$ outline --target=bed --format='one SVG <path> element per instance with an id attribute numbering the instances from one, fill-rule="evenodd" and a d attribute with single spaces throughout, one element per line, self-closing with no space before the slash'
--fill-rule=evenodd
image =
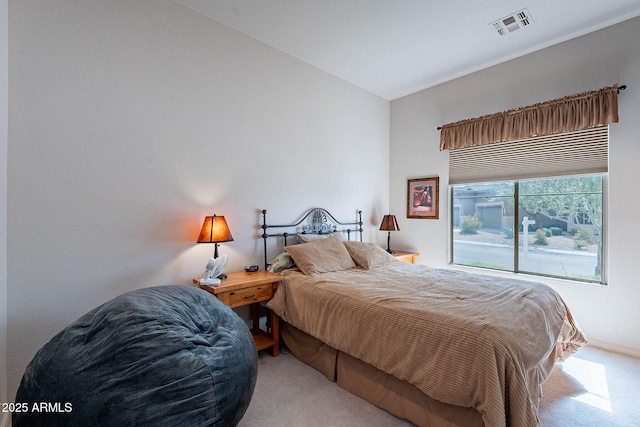
<path id="1" fill-rule="evenodd" d="M 543 284 L 410 264 L 398 261 L 376 244 L 363 242 L 361 212 L 353 223 L 337 222 L 325 209 L 312 209 L 293 225 L 299 232 L 269 233 L 271 227 L 287 228 L 287 225 L 269 226 L 263 210 L 263 233 L 266 263 L 267 239 L 277 237 L 285 239 L 284 250 L 265 267 L 283 274 L 282 282 L 268 306 L 282 319 L 281 338 L 293 354 L 345 389 L 398 416 L 420 426 L 535 426 L 542 386 L 556 362 L 571 355 L 588 342 L 561 297 L 551 288 Z M 293 235 L 303 244 L 292 244 Z"/>

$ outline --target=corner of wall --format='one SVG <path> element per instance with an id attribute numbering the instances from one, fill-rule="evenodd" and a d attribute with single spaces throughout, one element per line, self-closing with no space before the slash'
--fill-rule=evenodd
<path id="1" fill-rule="evenodd" d="M 0 174 L 2 178 L 0 182 L 0 254 L 4 254 L 0 258 L 0 401 L 8 401 L 7 390 L 8 326 L 8 317 L 7 313 L 8 307 L 7 260 L 7 160 L 8 134 L 8 0 L 0 0 L 0 55 Z M 6 419 L 0 421 L 0 426 L 9 425 Z"/>

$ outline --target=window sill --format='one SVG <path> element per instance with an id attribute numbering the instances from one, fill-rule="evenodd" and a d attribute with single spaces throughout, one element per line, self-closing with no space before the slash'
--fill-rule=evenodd
<path id="1" fill-rule="evenodd" d="M 455 264 L 449 264 L 447 268 L 454 270 L 499 277 L 512 278 L 533 282 L 540 282 L 551 286 L 558 285 L 568 285 L 586 286 L 607 287 L 607 284 L 566 279 L 553 277 L 541 276 L 524 273 L 516 273 L 508 271 L 503 271 L 477 267 L 467 266 Z"/>

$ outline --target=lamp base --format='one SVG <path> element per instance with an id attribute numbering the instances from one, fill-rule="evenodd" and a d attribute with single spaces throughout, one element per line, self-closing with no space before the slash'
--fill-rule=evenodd
<path id="1" fill-rule="evenodd" d="M 388 235 L 388 239 L 387 244 L 388 242 L 387 252 L 391 254 L 393 254 L 396 252 L 390 248 L 390 239 L 391 233 L 389 230 Z"/>

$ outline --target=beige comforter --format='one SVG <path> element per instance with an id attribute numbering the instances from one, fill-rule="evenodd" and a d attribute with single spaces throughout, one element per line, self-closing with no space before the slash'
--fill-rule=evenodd
<path id="1" fill-rule="evenodd" d="M 475 408 L 481 413 L 485 426 L 536 426 L 540 387 L 551 371 L 557 352 L 566 358 L 587 342 L 558 294 L 546 285 L 528 282 L 433 268 L 399 262 L 392 263 L 370 270 L 357 268 L 310 277 L 296 271 L 287 271 L 283 281 L 269 305 L 283 320 L 339 350 L 345 352 L 416 386 L 432 398 L 455 405 Z"/>

